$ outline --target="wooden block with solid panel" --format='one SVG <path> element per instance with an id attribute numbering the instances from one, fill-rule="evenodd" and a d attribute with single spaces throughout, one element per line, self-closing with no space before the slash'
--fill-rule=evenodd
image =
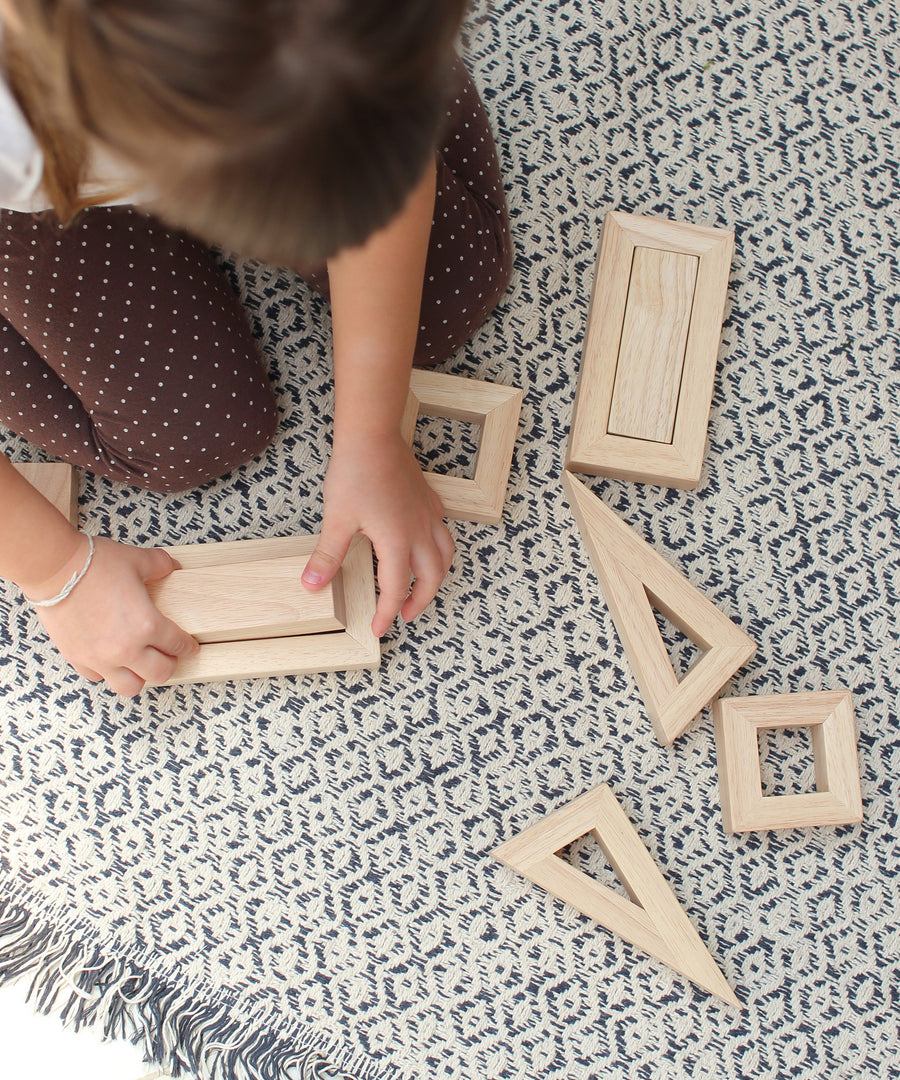
<path id="1" fill-rule="evenodd" d="M 563 479 L 568 498 L 635 679 L 660 743 L 671 744 L 756 650 L 755 643 L 664 558 L 575 477 L 565 471 Z M 680 680 L 675 673 L 653 611 L 657 609 L 704 651 Z"/>
<path id="2" fill-rule="evenodd" d="M 447 517 L 496 524 L 501 520 L 517 432 L 523 394 L 520 389 L 428 370 L 413 369 L 401 430 L 408 445 L 412 446 L 417 418 L 422 414 L 477 423 L 482 429 L 473 479 L 424 471 L 425 479 L 440 498 Z"/>
<path id="3" fill-rule="evenodd" d="M 553 812 L 494 850 L 492 855 L 634 945 L 663 962 L 729 1004 L 740 1007 L 740 1003 L 609 787 L 603 784 Z M 555 853 L 589 832 L 595 837 L 610 865 L 629 894 L 630 900 L 569 864 Z"/>
<path id="4" fill-rule="evenodd" d="M 613 211 L 606 216 L 595 277 L 567 457 L 569 470 L 687 488 L 694 487 L 700 479 L 733 245 L 733 232 Z"/>
<path id="5" fill-rule="evenodd" d="M 863 816 L 858 757 L 852 697 L 848 690 L 723 698 L 713 705 L 721 800 L 725 830 L 734 832 L 859 823 Z M 759 747 L 759 731 L 795 727 L 810 727 L 815 765 L 816 792 L 763 796 Z"/>
<path id="6" fill-rule="evenodd" d="M 380 661 L 380 643 L 370 628 L 376 605 L 375 581 L 371 543 L 361 534 L 354 539 L 337 579 L 322 592 L 310 592 L 299 582 L 302 572 L 318 541 L 317 535 L 190 545 L 166 548 L 182 568 L 148 589 L 163 613 L 203 640 L 198 655 L 180 660 L 175 674 L 166 685 L 358 669 L 377 667 Z"/>
<path id="7" fill-rule="evenodd" d="M 13 463 L 15 469 L 34 487 L 57 508 L 71 524 L 77 526 L 78 518 L 78 476 L 72 465 L 62 462 L 50 463 Z"/>
<path id="8" fill-rule="evenodd" d="M 278 558 L 181 568 L 160 581 L 147 584 L 149 594 L 160 612 L 202 643 L 233 641 L 321 633 L 345 629 L 343 591 L 340 571 L 335 579 L 320 590 L 310 591 L 300 581 L 309 556 L 287 556 Z"/>

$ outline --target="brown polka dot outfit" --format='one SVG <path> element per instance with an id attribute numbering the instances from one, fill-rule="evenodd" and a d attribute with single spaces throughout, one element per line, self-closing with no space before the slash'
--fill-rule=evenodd
<path id="1" fill-rule="evenodd" d="M 0 422 L 57 457 L 114 480 L 165 492 L 192 488 L 259 454 L 273 437 L 278 413 L 259 352 L 240 304 L 206 245 L 130 207 L 103 207 L 86 210 L 71 227 L 63 230 L 42 216 L 2 210 L 0 218 Z M 508 221 L 496 152 L 487 118 L 471 78 L 459 64 L 445 132 L 438 148 L 438 185 L 415 358 L 417 364 L 433 364 L 449 357 L 483 321 L 508 286 L 512 260 Z M 310 284 L 327 296 L 325 272 L 309 275 Z"/>

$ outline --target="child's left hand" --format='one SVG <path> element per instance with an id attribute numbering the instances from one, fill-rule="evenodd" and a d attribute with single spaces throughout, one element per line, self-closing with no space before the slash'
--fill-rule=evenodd
<path id="1" fill-rule="evenodd" d="M 406 622 L 418 616 L 433 599 L 450 566 L 455 544 L 443 520 L 443 506 L 426 482 L 411 450 L 397 433 L 335 443 L 324 481 L 324 513 L 321 537 L 303 575 L 303 584 L 310 589 L 322 588 L 337 572 L 356 533 L 362 532 L 371 539 L 378 561 L 379 598 L 371 629 L 379 638 L 387 631 L 399 611 Z M 410 591 L 410 577 L 415 579 Z"/>

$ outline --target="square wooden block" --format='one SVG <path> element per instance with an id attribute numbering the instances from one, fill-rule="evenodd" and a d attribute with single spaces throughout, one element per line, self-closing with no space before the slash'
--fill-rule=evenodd
<path id="1" fill-rule="evenodd" d="M 807 693 L 719 699 L 713 707 L 723 817 L 726 831 L 733 832 L 858 823 L 863 816 L 854 716 L 851 695 L 845 690 Z M 817 790 L 809 793 L 763 796 L 759 754 L 759 730 L 808 726 L 811 730 Z"/>
<path id="2" fill-rule="evenodd" d="M 473 479 L 424 472 L 425 479 L 441 499 L 447 517 L 493 524 L 499 523 L 505 501 L 523 394 L 520 389 L 427 370 L 414 369 L 411 374 L 409 394 L 402 422 L 402 431 L 408 445 L 412 445 L 418 415 L 427 415 L 471 422 L 480 425 L 482 430 Z"/>
<path id="3" fill-rule="evenodd" d="M 160 582 L 148 584 L 148 591 L 160 610 L 202 641 L 197 656 L 180 660 L 174 676 L 166 685 L 336 671 L 378 667 L 381 646 L 370 628 L 376 605 L 375 583 L 371 544 L 362 534 L 353 541 L 340 573 L 330 588 L 311 593 L 300 583 L 302 572 L 318 541 L 317 535 L 190 545 L 167 548 L 182 567 Z"/>
<path id="4" fill-rule="evenodd" d="M 733 232 L 612 211 L 606 216 L 590 306 L 583 359 L 569 443 L 567 467 L 573 471 L 689 488 L 699 483 L 733 247 Z"/>

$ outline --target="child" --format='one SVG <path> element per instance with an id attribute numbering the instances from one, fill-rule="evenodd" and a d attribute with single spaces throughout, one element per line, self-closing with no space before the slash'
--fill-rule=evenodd
<path id="1" fill-rule="evenodd" d="M 334 443 L 325 478 L 322 536 L 303 579 L 308 588 L 323 587 L 337 571 L 356 532 L 368 534 L 378 557 L 379 600 L 372 629 L 381 636 L 397 614 L 411 620 L 434 598 L 454 549 L 440 506 L 398 431 L 412 363 L 437 363 L 455 351 L 493 308 L 509 282 L 511 251 L 502 185 L 490 130 L 475 88 L 452 49 L 466 0 L 3 0 L 5 87 L 0 81 L 0 207 L 0 422 L 50 453 L 103 476 L 153 490 L 178 491 L 198 485 L 261 453 L 276 429 L 276 405 L 243 313 L 203 241 L 299 270 L 332 304 L 335 381 Z M 79 673 L 126 696 L 168 679 L 197 643 L 151 605 L 144 583 L 171 573 L 175 563 L 162 549 L 139 549 L 77 532 L 0 456 L 0 575 L 18 584 L 37 609 L 51 639 Z M 57 214 L 37 214 L 50 202 Z"/>

